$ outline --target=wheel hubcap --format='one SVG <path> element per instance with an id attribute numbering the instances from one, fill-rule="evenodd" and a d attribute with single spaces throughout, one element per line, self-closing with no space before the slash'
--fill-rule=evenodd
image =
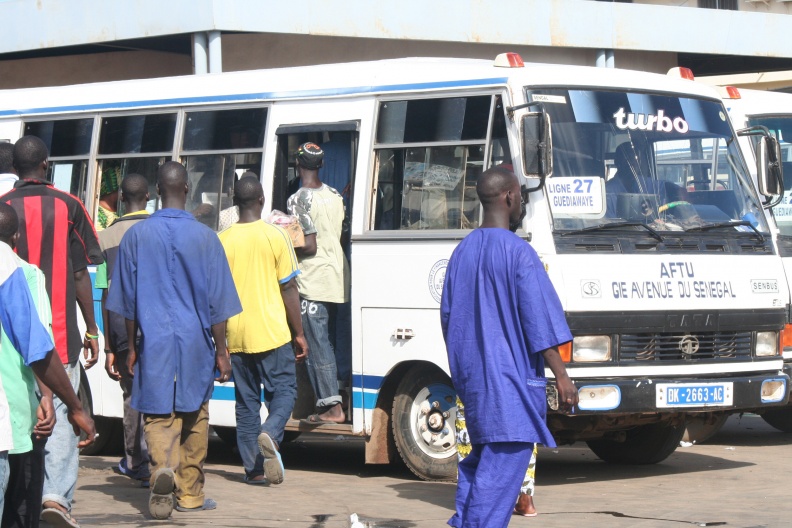
<path id="1" fill-rule="evenodd" d="M 413 435 L 416 441 L 416 445 L 427 455 L 433 458 L 448 458 L 455 450 L 455 428 L 454 424 L 456 416 L 455 391 L 449 386 L 440 383 L 430 385 L 418 392 L 412 404 L 410 420 Z"/>

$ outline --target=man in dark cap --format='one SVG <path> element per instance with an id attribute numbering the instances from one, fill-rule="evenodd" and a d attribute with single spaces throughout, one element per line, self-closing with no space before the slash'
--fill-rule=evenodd
<path id="1" fill-rule="evenodd" d="M 171 160 L 160 167 L 157 174 L 157 187 L 163 207 L 147 219 L 132 226 L 123 237 L 112 276 L 106 304 L 107 310 L 120 314 L 126 319 L 127 347 L 127 368 L 134 371 L 131 406 L 144 414 L 144 430 L 148 447 L 152 474 L 150 486 L 149 511 L 154 519 L 168 519 L 174 507 L 172 496 L 175 490 L 176 510 L 189 512 L 213 509 L 218 505 L 214 500 L 205 498 L 203 466 L 208 450 L 208 404 L 216 381 L 224 383 L 230 380 L 231 367 L 226 345 L 226 320 L 242 311 L 223 248 L 215 233 L 185 211 L 188 191 L 188 179 L 185 166 Z M 138 346 L 136 342 L 138 327 L 141 335 Z M 219 369 L 220 377 L 214 378 L 215 368 Z"/>
<path id="2" fill-rule="evenodd" d="M 323 151 L 318 145 L 310 142 L 301 145 L 296 152 L 297 171 L 303 186 L 287 200 L 288 213 L 298 216 L 305 240 L 304 246 L 296 249 L 300 262 L 301 273 L 297 278 L 300 296 L 303 326 L 310 352 L 306 362 L 308 373 L 316 398 L 317 412 L 304 420 L 307 424 L 343 423 L 345 419 L 339 388 L 334 350 L 329 335 L 330 320 L 339 304 L 348 302 L 350 277 L 348 262 L 341 246 L 341 238 L 344 227 L 345 211 L 342 197 L 337 190 L 324 184 L 319 178 L 319 170 L 323 162 Z"/>

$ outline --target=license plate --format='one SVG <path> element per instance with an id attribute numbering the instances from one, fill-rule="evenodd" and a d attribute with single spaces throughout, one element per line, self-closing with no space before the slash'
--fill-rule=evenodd
<path id="1" fill-rule="evenodd" d="M 733 382 L 724 383 L 686 383 L 678 384 L 662 383 L 656 385 L 656 404 L 657 408 L 685 407 L 731 406 L 733 402 Z"/>

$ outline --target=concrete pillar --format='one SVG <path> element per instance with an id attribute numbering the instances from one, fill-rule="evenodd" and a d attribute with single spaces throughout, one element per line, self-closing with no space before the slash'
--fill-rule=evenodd
<path id="1" fill-rule="evenodd" d="M 595 63 L 596 67 L 603 67 L 601 68 L 607 67 L 607 50 L 601 49 L 596 51 L 596 61 Z"/>
<path id="2" fill-rule="evenodd" d="M 615 63 L 614 54 L 613 50 L 606 50 L 606 67 L 611 68 L 615 68 Z"/>
<path id="3" fill-rule="evenodd" d="M 206 74 L 207 72 L 208 58 L 206 33 L 202 32 L 193 33 L 193 74 Z"/>
<path id="4" fill-rule="evenodd" d="M 221 35 L 221 31 L 210 31 L 208 34 L 209 64 L 209 73 L 222 73 L 222 56 Z"/>

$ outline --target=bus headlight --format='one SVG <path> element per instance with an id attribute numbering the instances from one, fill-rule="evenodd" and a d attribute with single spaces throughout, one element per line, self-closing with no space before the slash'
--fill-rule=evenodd
<path id="1" fill-rule="evenodd" d="M 572 354 L 574 362 L 598 362 L 609 361 L 611 358 L 611 340 L 610 336 L 605 335 L 603 336 L 580 336 L 574 337 L 572 345 Z"/>
<path id="2" fill-rule="evenodd" d="M 757 332 L 756 337 L 756 341 L 755 352 L 757 357 L 765 357 L 778 355 L 778 334 L 775 332 Z"/>

